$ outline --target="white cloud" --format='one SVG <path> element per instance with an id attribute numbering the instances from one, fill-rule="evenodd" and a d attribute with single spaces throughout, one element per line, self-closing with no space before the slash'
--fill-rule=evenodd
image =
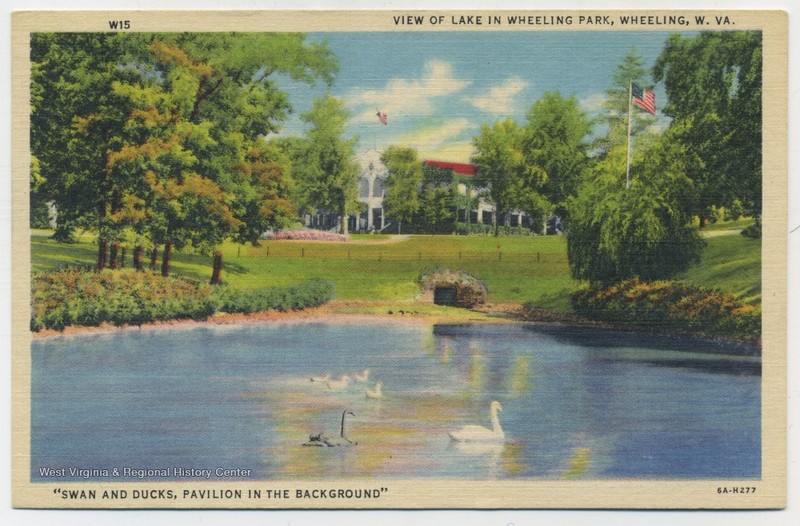
<path id="1" fill-rule="evenodd" d="M 431 152 L 439 150 L 444 146 L 449 146 L 452 142 L 466 131 L 477 128 L 478 127 L 466 118 L 455 118 L 439 126 L 429 127 L 405 133 L 398 136 L 392 143 L 411 147 L 417 149 L 423 156 L 429 156 Z"/>
<path id="2" fill-rule="evenodd" d="M 530 84 L 528 82 L 516 77 L 513 77 L 508 79 L 502 84 L 491 87 L 485 95 L 473 97 L 465 97 L 464 100 L 480 110 L 496 115 L 506 115 L 515 112 L 517 108 L 514 107 L 515 97 Z"/>
<path id="3" fill-rule="evenodd" d="M 409 114 L 429 114 L 433 108 L 434 99 L 460 92 L 471 83 L 466 80 L 454 78 L 452 65 L 447 62 L 439 60 L 430 60 L 425 66 L 422 79 L 390 79 L 382 90 L 352 90 L 346 98 L 348 104 L 352 107 L 360 108 L 359 112 L 353 117 L 353 122 L 369 122 L 374 121 L 376 109 L 386 113 L 391 121 L 394 116 Z"/>
<path id="4" fill-rule="evenodd" d="M 471 139 L 462 141 L 449 143 L 437 148 L 426 151 L 424 157 L 427 159 L 442 161 L 465 163 L 469 163 L 474 147 Z"/>

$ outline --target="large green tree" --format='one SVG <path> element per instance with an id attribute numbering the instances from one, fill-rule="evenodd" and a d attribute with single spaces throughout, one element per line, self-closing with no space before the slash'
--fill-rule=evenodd
<path id="1" fill-rule="evenodd" d="M 386 195 L 383 201 L 383 206 L 387 215 L 398 221 L 398 234 L 401 233 L 401 226 L 403 222 L 410 223 L 420 208 L 420 187 L 423 181 L 423 167 L 418 157 L 417 151 L 413 148 L 397 146 L 390 146 L 381 154 L 381 162 L 386 166 L 388 173 L 385 183 Z"/>
<path id="2" fill-rule="evenodd" d="M 630 99 L 631 84 L 636 84 L 644 89 L 651 89 L 650 70 L 646 67 L 643 59 L 636 49 L 632 48 L 623 58 L 612 75 L 612 85 L 605 90 L 605 99 L 603 105 L 604 112 L 602 120 L 606 126 L 606 133 L 597 139 L 594 146 L 602 155 L 614 148 L 627 144 L 629 108 L 631 112 L 631 137 L 634 138 L 656 122 L 654 118 L 644 112 L 638 111 L 635 107 L 631 108 Z"/>
<path id="3" fill-rule="evenodd" d="M 312 109 L 301 116 L 302 120 L 310 126 L 299 148 L 298 157 L 295 162 L 295 173 L 296 179 L 307 202 L 317 209 L 335 213 L 340 216 L 340 232 L 344 234 L 348 233 L 348 215 L 359 210 L 358 193 L 358 179 L 360 170 L 355 158 L 355 149 L 357 138 L 345 138 L 348 116 L 341 99 L 326 94 L 315 99 Z"/>
<path id="4" fill-rule="evenodd" d="M 528 178 L 536 194 L 545 197 L 556 209 L 560 215 L 565 216 L 567 198 L 575 194 L 588 164 L 588 137 L 592 129 L 592 122 L 580 107 L 576 97 L 565 98 L 557 92 L 548 92 L 532 105 L 527 115 L 527 122 L 524 128 L 524 151 L 529 170 Z M 539 207 L 545 206 L 543 200 Z"/>
<path id="5" fill-rule="evenodd" d="M 226 236 L 241 242 L 257 242 L 259 235 L 268 228 L 280 225 L 296 209 L 288 200 L 289 185 L 284 176 L 286 163 L 278 160 L 279 154 L 275 148 L 267 148 L 263 140 L 264 135 L 277 131 L 291 109 L 287 95 L 278 89 L 271 74 L 282 73 L 302 81 L 330 80 L 337 63 L 325 48 L 315 44 L 305 45 L 301 34 L 224 34 L 194 34 L 158 37 L 150 44 L 149 51 L 156 58 L 161 75 L 159 84 L 178 103 L 171 106 L 171 122 L 185 122 L 184 128 L 207 130 L 209 140 L 192 140 L 192 136 L 184 132 L 182 136 L 191 141 L 190 148 L 196 155 L 195 172 L 205 179 L 204 190 L 216 186 L 219 199 L 216 203 L 205 196 L 197 203 L 203 211 L 203 220 L 167 223 L 179 227 L 170 231 L 179 233 L 178 243 L 189 243 L 202 252 L 216 251 L 211 283 L 219 282 L 223 254 L 216 248 Z M 165 237 L 163 273 L 166 267 L 173 235 Z M 191 215 L 181 214 L 172 219 L 190 219 Z"/>
<path id="6" fill-rule="evenodd" d="M 473 139 L 474 151 L 471 162 L 477 166 L 476 178 L 478 183 L 486 188 L 487 197 L 494 204 L 496 212 L 494 220 L 494 235 L 499 236 L 499 223 L 497 215 L 506 213 L 520 204 L 523 194 L 530 190 L 526 180 L 527 166 L 525 160 L 522 130 L 519 125 L 510 118 L 482 125 L 480 134 Z"/>
<path id="7" fill-rule="evenodd" d="M 687 175 L 693 180 L 697 195 L 695 214 L 700 216 L 701 226 L 705 224 L 711 205 L 728 206 L 739 200 L 750 214 L 759 217 L 761 213 L 762 103 L 762 37 L 759 31 L 726 31 L 722 32 L 703 32 L 696 36 L 671 35 L 654 68 L 654 79 L 664 82 L 668 100 L 662 111 L 671 118 L 670 135 L 685 147 L 687 158 Z"/>
<path id="8" fill-rule="evenodd" d="M 67 240 L 75 227 L 90 229 L 98 234 L 98 250 L 97 267 L 106 267 L 109 241 L 119 235 L 111 216 L 121 201 L 121 187 L 112 178 L 110 156 L 126 144 L 126 124 L 132 108 L 128 100 L 112 88 L 119 82 L 133 82 L 142 77 L 141 70 L 125 66 L 130 48 L 122 35 L 91 33 L 34 33 L 31 37 L 31 151 L 38 164 L 37 177 L 32 196 L 34 205 L 40 202 L 51 202 L 56 206 L 58 222 L 57 238 Z"/>
<path id="9" fill-rule="evenodd" d="M 276 131 L 291 109 L 287 95 L 277 87 L 274 77 L 280 73 L 302 82 L 331 81 L 338 64 L 324 45 L 306 42 L 301 34 L 189 33 L 185 34 L 63 35 L 44 34 L 33 39 L 32 150 L 46 170 L 38 170 L 47 183 L 37 183 L 37 198 L 53 197 L 63 226 L 85 226 L 99 233 L 98 267 L 105 266 L 106 245 L 111 238 L 112 248 L 131 231 L 137 243 L 148 238 L 152 245 L 165 244 L 162 272 L 168 274 L 172 247 L 190 245 L 204 253 L 212 250 L 227 236 L 254 242 L 262 230 L 294 210 L 287 202 L 288 183 L 283 179 L 284 167 L 264 147 L 263 136 Z M 222 263 L 215 263 L 215 281 Z"/>
<path id="10" fill-rule="evenodd" d="M 635 276 L 648 280 L 670 278 L 698 261 L 704 243 L 691 223 L 690 206 L 693 191 L 692 182 L 685 175 L 685 151 L 681 146 L 665 137 L 648 135 L 634 157 L 631 170 L 634 175 L 630 188 L 625 187 L 626 148 L 621 146 L 613 149 L 596 165 L 568 206 L 570 218 L 566 231 L 568 257 L 571 273 L 574 278 L 600 284 L 609 284 Z"/>

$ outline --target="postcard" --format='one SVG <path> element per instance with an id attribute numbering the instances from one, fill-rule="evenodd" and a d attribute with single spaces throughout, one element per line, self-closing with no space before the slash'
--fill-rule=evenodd
<path id="1" fill-rule="evenodd" d="M 313 509 L 776 509 L 786 504 L 786 301 L 788 21 L 779 11 L 36 11 L 13 13 L 13 505 L 18 508 Z"/>

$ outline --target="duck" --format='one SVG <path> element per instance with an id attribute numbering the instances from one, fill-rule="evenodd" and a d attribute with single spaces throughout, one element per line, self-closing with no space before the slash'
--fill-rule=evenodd
<path id="1" fill-rule="evenodd" d="M 344 410 L 341 418 L 340 437 L 332 437 L 321 432 L 319 433 L 310 435 L 308 441 L 302 444 L 303 446 L 320 447 L 336 447 L 357 445 L 357 442 L 352 441 L 346 436 L 345 427 L 346 416 L 348 415 L 355 416 L 353 412 L 349 410 Z"/>
<path id="2" fill-rule="evenodd" d="M 327 380 L 327 387 L 332 390 L 342 390 L 348 387 L 350 383 L 351 379 L 347 374 L 341 376 L 338 380 Z"/>
<path id="3" fill-rule="evenodd" d="M 331 374 L 327 372 L 322 375 L 314 376 L 310 378 L 310 381 L 313 382 L 318 383 L 322 383 L 326 382 L 330 379 L 331 375 Z"/>
<path id="4" fill-rule="evenodd" d="M 497 401 L 492 401 L 490 405 L 490 417 L 492 424 L 491 430 L 485 427 L 476 425 L 468 425 L 456 430 L 448 432 L 451 440 L 458 442 L 503 442 L 505 435 L 500 424 L 498 415 L 498 411 L 502 411 L 502 405 Z"/>
<path id="5" fill-rule="evenodd" d="M 382 388 L 383 382 L 377 382 L 373 390 L 369 388 L 365 390 L 365 394 L 366 398 L 377 399 L 382 397 Z"/>

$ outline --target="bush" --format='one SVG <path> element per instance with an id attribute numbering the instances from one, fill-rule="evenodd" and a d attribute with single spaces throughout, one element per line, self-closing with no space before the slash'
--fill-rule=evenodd
<path id="1" fill-rule="evenodd" d="M 481 281 L 467 273 L 460 270 L 440 269 L 428 274 L 423 274 L 418 278 L 418 282 L 424 291 L 432 291 L 439 287 L 450 287 L 455 289 L 456 295 L 456 307 L 470 308 L 485 303 L 488 292 L 486 285 Z"/>
<path id="2" fill-rule="evenodd" d="M 458 222 L 455 227 L 455 233 L 459 235 L 494 235 L 494 226 L 489 224 L 469 223 L 470 224 Z M 509 236 L 533 236 L 538 234 L 529 228 L 521 227 L 514 227 L 501 225 L 498 230 L 500 235 Z"/>
<path id="3" fill-rule="evenodd" d="M 741 233 L 742 236 L 752 239 L 760 239 L 762 232 L 761 221 L 760 217 L 757 217 L 754 224 L 747 227 L 742 230 Z"/>
<path id="4" fill-rule="evenodd" d="M 649 283 L 641 282 L 637 277 L 608 287 L 590 287 L 576 293 L 572 299 L 573 308 L 577 313 L 595 320 L 626 323 L 689 331 L 712 336 L 725 336 L 750 341 L 757 341 L 761 335 L 761 313 L 758 307 L 743 304 L 730 295 L 718 291 L 681 283 L 664 281 Z"/>
<path id="5" fill-rule="evenodd" d="M 54 272 L 34 274 L 32 280 L 31 315 L 31 330 L 36 331 L 46 328 L 61 330 L 70 325 L 97 326 L 105 322 L 117 324 L 136 324 L 173 319 L 186 319 L 203 320 L 219 311 L 244 313 L 265 310 L 281 310 L 300 309 L 325 303 L 333 297 L 333 287 L 330 283 L 319 280 L 291 287 L 243 291 L 222 287 L 217 288 L 182 278 L 163 278 L 160 274 L 130 270 L 105 270 L 98 272 L 76 268 L 68 268 Z"/>
<path id="6" fill-rule="evenodd" d="M 216 312 L 210 286 L 178 278 L 165 278 L 157 274 L 125 270 L 93 272 L 75 268 L 68 268 L 54 272 L 35 274 L 32 279 L 32 331 L 47 328 L 60 330 L 69 325 L 96 326 L 104 322 L 119 324 L 138 324 L 155 321 L 181 318 L 204 319 Z"/>
<path id="7" fill-rule="evenodd" d="M 267 288 L 251 290 L 242 290 L 234 289 L 224 286 L 214 292 L 221 312 L 232 313 L 247 313 L 272 310 L 284 311 L 301 309 L 321 305 L 333 299 L 334 288 L 332 283 L 319 279 L 315 279 L 303 284 L 286 287 Z"/>

